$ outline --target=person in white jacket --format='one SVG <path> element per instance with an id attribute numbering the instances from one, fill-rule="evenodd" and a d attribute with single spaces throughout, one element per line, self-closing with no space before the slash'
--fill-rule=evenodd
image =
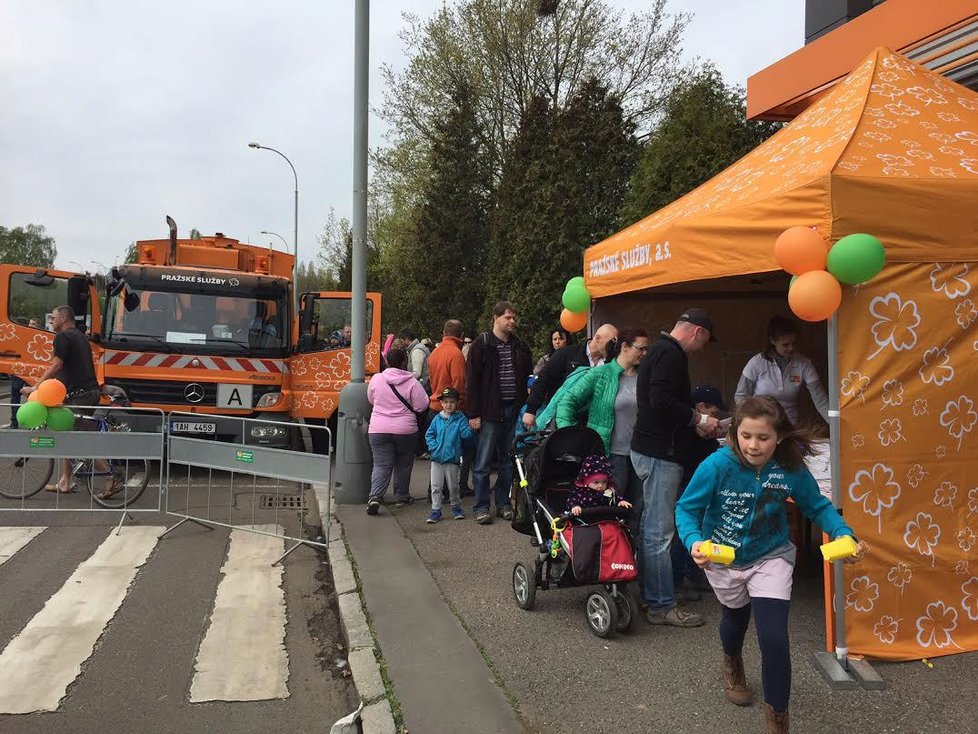
<path id="1" fill-rule="evenodd" d="M 818 411 L 824 420 L 828 421 L 828 396 L 810 359 L 796 350 L 799 330 L 796 321 L 782 316 L 775 316 L 770 321 L 767 329 L 768 345 L 765 350 L 753 356 L 745 365 L 735 393 L 735 401 L 738 406 L 753 395 L 765 395 L 773 397 L 781 404 L 793 425 L 797 425 L 799 418 L 798 397 L 803 386 L 807 388 Z"/>

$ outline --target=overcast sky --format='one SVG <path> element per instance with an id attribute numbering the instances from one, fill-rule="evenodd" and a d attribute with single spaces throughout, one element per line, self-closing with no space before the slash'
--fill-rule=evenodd
<path id="1" fill-rule="evenodd" d="M 331 206 L 339 216 L 351 216 L 352 196 L 353 0 L 211 0 L 205 3 L 186 0 L 96 0 L 87 4 L 54 0 L 2 0 L 0 12 L 0 226 L 43 224 L 57 241 L 59 266 L 75 270 L 74 260 L 94 270 L 93 259 L 110 266 L 132 240 L 166 237 L 165 213 L 174 216 L 184 237 L 192 227 L 266 245 L 261 229 L 279 232 L 291 243 L 293 178 L 287 164 L 272 152 L 248 149 L 251 140 L 282 150 L 299 172 L 299 258 L 310 259 Z M 803 45 L 804 0 L 752 0 L 748 3 L 707 0 L 670 0 L 670 10 L 696 13 L 683 42 L 686 56 L 714 60 L 728 81 L 737 83 Z M 381 101 L 380 65 L 405 63 L 398 35 L 404 11 L 426 16 L 440 6 L 440 0 L 374 0 L 371 10 L 371 105 Z M 648 6 L 643 0 L 607 0 L 627 12 Z M 371 118 L 371 146 L 382 143 L 383 128 Z"/>

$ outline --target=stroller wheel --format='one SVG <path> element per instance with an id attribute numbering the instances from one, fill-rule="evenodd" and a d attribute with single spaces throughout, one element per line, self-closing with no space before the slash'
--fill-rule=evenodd
<path id="1" fill-rule="evenodd" d="M 630 631 L 636 618 L 638 617 L 638 611 L 637 604 L 632 594 L 627 591 L 627 587 L 618 586 L 613 596 L 616 606 L 618 614 L 618 618 L 616 628 L 617 632 L 626 632 Z"/>
<path id="2" fill-rule="evenodd" d="M 601 588 L 593 591 L 588 596 L 586 602 L 586 617 L 588 625 L 592 633 L 601 638 L 607 638 L 614 633 L 618 625 L 618 607 L 614 598 L 606 589 Z"/>
<path id="3" fill-rule="evenodd" d="M 514 565 L 512 580 L 514 597 L 518 606 L 522 609 L 527 610 L 531 610 L 534 606 L 537 587 L 535 575 L 532 569 L 526 563 L 519 562 Z"/>

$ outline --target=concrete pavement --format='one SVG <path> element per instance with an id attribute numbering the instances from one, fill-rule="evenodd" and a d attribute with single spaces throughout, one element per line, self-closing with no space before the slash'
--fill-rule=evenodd
<path id="1" fill-rule="evenodd" d="M 712 598 L 690 605 L 706 617 L 706 626 L 691 630 L 651 627 L 640 619 L 633 633 L 602 641 L 589 633 L 584 619 L 584 588 L 539 592 L 534 611 L 518 610 L 512 598 L 511 575 L 514 562 L 533 558 L 529 540 L 500 521 L 483 528 L 473 522 L 470 499 L 463 502 L 469 518 L 427 526 L 424 496 L 429 464 L 416 463 L 411 493 L 422 500 L 399 510 L 386 506 L 379 517 L 366 517 L 363 506 L 342 506 L 339 513 L 363 583 L 364 594 L 408 729 L 413 734 L 448 731 L 521 731 L 504 727 L 508 718 L 534 734 L 652 732 L 702 734 L 762 732 L 760 707 L 738 708 L 724 701 L 719 680 L 718 604 Z M 873 663 L 888 685 L 885 691 L 831 691 L 812 664 L 812 653 L 824 649 L 821 568 L 815 559 L 797 572 L 790 624 L 793 656 L 792 731 L 808 734 L 838 734 L 839 730 L 906 734 L 934 730 L 978 732 L 978 700 L 964 691 L 978 677 L 978 655 L 968 654 L 938 658 L 931 669 L 920 663 Z M 497 729 L 474 729 L 486 715 L 470 704 L 476 694 L 479 708 L 503 700 L 518 713 L 500 717 Z M 744 652 L 749 683 L 760 690 L 760 663 L 756 642 L 751 632 Z M 469 688 L 477 679 L 472 650 L 483 651 L 482 681 L 502 687 L 489 696 L 484 687 Z M 445 613 L 454 615 L 454 625 L 445 621 Z M 468 636 L 464 641 L 456 635 L 461 628 Z"/>

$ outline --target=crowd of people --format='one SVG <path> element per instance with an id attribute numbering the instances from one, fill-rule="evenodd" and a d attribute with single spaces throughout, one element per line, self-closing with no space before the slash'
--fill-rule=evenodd
<path id="1" fill-rule="evenodd" d="M 367 395 L 374 408 L 368 431 L 375 458 L 366 512 L 378 515 L 392 475 L 396 508 L 410 503 L 410 477 L 420 440 L 431 461 L 429 524 L 442 521 L 442 502 L 448 498 L 454 519 L 466 517 L 460 501 L 467 487 L 466 470 L 471 467 L 474 520 L 481 525 L 513 518 L 510 494 L 514 466 L 507 453 L 515 432 L 586 424 L 602 438 L 606 455 L 587 457 L 566 511 L 575 514 L 596 503 L 630 508 L 642 604 L 648 623 L 683 628 L 701 627 L 704 617 L 681 604 L 711 589 L 721 604 L 720 635 L 725 696 L 736 705 L 751 705 L 755 697 L 747 685 L 742 656 L 743 639 L 753 614 L 760 644 L 766 731 L 787 732 L 790 667 L 787 620 L 795 556 L 788 529 L 787 508 L 789 501 L 833 538 L 855 535 L 819 490 L 804 461 L 808 437 L 797 425 L 799 392 L 806 387 L 823 418 L 827 415 L 828 399 L 812 363 L 797 350 L 798 326 L 780 316 L 769 323 L 766 345 L 747 364 L 736 388 L 734 413 L 730 418 L 721 391 L 712 385 L 691 385 L 688 357 L 717 339 L 712 319 L 703 308 L 689 308 L 679 315 L 672 329 L 652 336 L 643 329 L 602 324 L 584 344 L 574 344 L 565 329 L 554 328 L 546 353 L 534 362 L 529 345 L 516 333 L 518 310 L 508 301 L 495 305 L 491 329 L 464 340 L 460 321 L 446 321 L 441 341 L 432 349 L 408 329 L 390 341 L 385 370 L 370 381 Z M 711 563 L 700 547 L 707 540 L 736 548 L 736 561 L 728 567 Z"/>

